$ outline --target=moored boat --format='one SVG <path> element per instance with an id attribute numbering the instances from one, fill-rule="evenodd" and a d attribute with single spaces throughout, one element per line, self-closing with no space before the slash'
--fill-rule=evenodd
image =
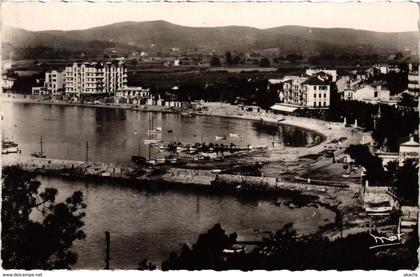
<path id="1" fill-rule="evenodd" d="M 8 147 L 4 148 L 3 146 L 2 150 L 2 154 L 17 153 L 19 152 L 19 149 L 16 147 Z"/>
<path id="2" fill-rule="evenodd" d="M 215 136 L 215 140 L 217 141 L 218 140 L 226 140 L 227 139 L 226 136 Z"/>
<path id="3" fill-rule="evenodd" d="M 149 145 L 157 145 L 163 142 L 161 139 L 145 139 L 144 142 L 144 144 Z"/>
<path id="4" fill-rule="evenodd" d="M 35 152 L 31 153 L 31 157 L 32 156 L 36 158 L 45 158 L 47 157 L 45 153 L 44 154 L 43 150 L 42 135 L 40 138 L 40 150 L 39 152 Z"/>
<path id="5" fill-rule="evenodd" d="M 143 157 L 138 155 L 133 155 L 132 157 L 132 161 L 136 164 L 141 165 L 146 163 L 146 158 Z"/>

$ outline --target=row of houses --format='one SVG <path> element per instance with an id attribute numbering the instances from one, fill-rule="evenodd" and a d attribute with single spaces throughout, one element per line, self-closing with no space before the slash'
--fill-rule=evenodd
<path id="1" fill-rule="evenodd" d="M 297 76 L 286 76 L 280 79 L 269 79 L 269 88 L 279 94 L 279 102 L 271 108 L 274 110 L 285 112 L 291 112 L 299 108 L 321 109 L 331 106 L 331 99 L 335 96 L 344 100 L 351 100 L 374 104 L 398 105 L 401 95 L 405 93 L 415 97 L 416 100 L 420 95 L 419 72 L 412 64 L 408 64 L 408 89 L 398 95 L 392 95 L 388 85 L 386 81 L 376 81 L 374 82 L 368 81 L 383 74 L 387 74 L 391 72 L 400 73 L 401 69 L 394 65 L 376 65 L 370 68 L 362 70 L 353 70 L 341 76 L 337 75 L 337 70 L 331 69 L 307 69 L 303 75 Z"/>
<path id="2" fill-rule="evenodd" d="M 396 65 L 376 65 L 362 72 L 354 72 L 351 74 L 345 76 L 341 76 L 337 82 L 338 91 L 344 100 L 351 100 L 360 101 L 368 103 L 378 103 L 397 106 L 400 95 L 391 95 L 388 85 L 385 81 L 378 81 L 371 83 L 367 82 L 369 78 L 377 76 L 381 74 L 387 74 L 391 72 L 400 73 L 401 71 Z M 419 72 L 414 65 L 410 64 L 408 66 L 408 87 L 406 91 L 401 92 L 401 94 L 405 93 L 417 98 L 420 96 L 419 76 Z"/>
<path id="3" fill-rule="evenodd" d="M 398 104 L 398 96 L 391 96 L 391 93 L 387 86 L 386 81 L 378 81 L 371 84 L 363 84 L 356 86 L 351 89 L 349 88 L 341 92 L 341 98 L 344 100 L 350 100 L 359 101 L 367 103 L 378 104 L 378 103 L 390 105 L 394 106 Z"/>

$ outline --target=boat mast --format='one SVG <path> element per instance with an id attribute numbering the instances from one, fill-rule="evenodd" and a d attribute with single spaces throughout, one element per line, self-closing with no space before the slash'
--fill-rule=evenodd
<path id="1" fill-rule="evenodd" d="M 150 141 L 151 137 L 151 133 L 150 131 L 151 131 L 150 127 L 151 123 L 150 112 L 148 112 L 148 116 L 149 120 L 148 125 L 148 138 Z M 148 148 L 148 160 L 151 160 L 151 145 L 149 141 Z"/>
<path id="2" fill-rule="evenodd" d="M 42 136 L 40 136 L 40 152 L 41 156 L 43 153 L 42 140 Z"/>
<path id="3" fill-rule="evenodd" d="M 139 133 L 139 139 L 138 152 L 138 156 L 140 156 L 141 148 L 141 137 Z"/>

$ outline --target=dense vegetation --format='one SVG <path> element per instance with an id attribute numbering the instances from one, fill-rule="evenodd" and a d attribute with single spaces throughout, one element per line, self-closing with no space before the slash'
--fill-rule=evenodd
<path id="1" fill-rule="evenodd" d="M 380 147 L 384 147 L 389 151 L 394 152 L 398 151 L 399 144 L 400 140 L 407 137 L 411 134 L 414 134 L 418 128 L 419 122 L 418 113 L 411 108 L 405 109 L 398 109 L 394 107 L 386 105 L 381 105 L 379 109 L 379 104 L 370 104 L 357 101 L 340 101 L 335 105 L 326 110 L 309 110 L 307 109 L 294 111 L 293 115 L 306 117 L 317 118 L 323 120 L 337 122 L 343 122 L 345 117 L 348 124 L 354 124 L 356 119 L 358 126 L 368 131 L 372 131 L 373 137 Z"/>
<path id="2" fill-rule="evenodd" d="M 418 173 L 419 169 L 417 164 L 413 163 L 412 160 L 407 160 L 402 167 L 398 167 L 396 170 L 392 172 L 393 184 L 396 189 L 396 191 L 401 200 L 401 204 L 404 204 L 414 206 L 418 206 L 419 185 L 418 178 L 419 178 Z"/>
<path id="3" fill-rule="evenodd" d="M 82 220 L 85 215 L 83 211 L 86 205 L 83 201 L 83 194 L 79 191 L 75 192 L 62 203 L 54 202 L 58 191 L 52 188 L 46 188 L 43 192 L 38 191 L 41 185 L 39 181 L 32 179 L 33 176 L 17 167 L 7 167 L 3 169 L 2 182 L 2 204 L 1 217 L 2 229 L 1 233 L 2 245 L 1 253 L 2 267 L 6 269 L 23 269 L 27 270 L 34 269 L 68 269 L 77 262 L 77 254 L 70 250 L 74 241 L 84 239 L 85 235 L 81 228 L 84 224 Z"/>
<path id="4" fill-rule="evenodd" d="M 388 185 L 394 187 L 397 194 L 403 204 L 417 206 L 418 202 L 418 165 L 411 160 L 406 160 L 402 166 L 399 166 L 398 161 L 391 161 L 383 168 L 381 159 L 371 153 L 367 145 L 350 145 L 345 152 L 349 154 L 354 159 L 356 164 L 363 166 L 366 170 L 366 180 L 368 180 L 370 185 L 382 185 L 380 186 Z"/>
<path id="5" fill-rule="evenodd" d="M 283 269 L 294 270 L 303 270 L 307 269 L 326 270 L 330 269 L 343 270 L 349 270 L 360 269 L 364 270 L 383 269 L 393 270 L 400 269 L 415 269 L 418 263 L 417 254 L 418 238 L 416 233 L 403 247 L 380 251 L 368 250 L 374 243 L 374 239 L 367 233 L 362 233 L 350 235 L 332 241 L 318 236 L 310 236 L 298 237 L 291 224 L 287 224 L 280 230 L 272 234 L 250 252 L 225 253 L 223 249 L 233 249 L 237 238 L 236 234 L 227 235 L 220 225 L 216 225 L 206 233 L 200 235 L 196 243 L 191 247 L 184 245 L 179 254 L 171 253 L 169 259 L 162 263 L 162 270 L 177 270 L 181 269 L 192 270 L 201 270 L 205 269 L 222 270 L 236 269 L 245 270 L 255 270 L 259 269 L 270 270 L 279 270 Z"/>
<path id="6" fill-rule="evenodd" d="M 385 174 L 385 171 L 382 165 L 381 159 L 371 153 L 367 145 L 350 145 L 345 152 L 350 155 L 352 159 L 354 159 L 356 164 L 363 166 L 366 170 L 366 180 L 368 180 L 370 184 L 382 184 L 385 182 L 390 180 L 389 176 Z"/>

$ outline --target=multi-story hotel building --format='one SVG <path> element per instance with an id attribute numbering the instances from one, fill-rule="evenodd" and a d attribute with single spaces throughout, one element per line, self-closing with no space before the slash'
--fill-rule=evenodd
<path id="1" fill-rule="evenodd" d="M 311 108 L 322 108 L 330 106 L 331 86 L 331 82 L 319 76 L 309 77 L 288 76 L 282 81 L 283 86 L 281 90 L 280 88 L 279 95 L 280 103 L 282 103 Z"/>
<path id="2" fill-rule="evenodd" d="M 61 92 L 64 88 L 65 72 L 60 72 L 56 70 L 52 70 L 51 72 L 46 72 L 45 75 L 44 88 L 51 94 L 57 94 L 61 89 Z"/>
<path id="3" fill-rule="evenodd" d="M 413 70 L 413 67 L 410 63 L 409 67 L 408 80 L 408 93 L 416 98 L 420 96 L 419 74 L 419 71 L 417 70 Z"/>
<path id="4" fill-rule="evenodd" d="M 90 63 L 75 63 L 71 66 L 65 68 L 65 90 L 66 94 L 75 94 L 79 96 L 100 95 L 113 95 L 122 87 L 126 86 L 127 80 L 127 70 L 125 66 L 122 62 L 111 62 L 101 63 L 94 62 Z"/>

